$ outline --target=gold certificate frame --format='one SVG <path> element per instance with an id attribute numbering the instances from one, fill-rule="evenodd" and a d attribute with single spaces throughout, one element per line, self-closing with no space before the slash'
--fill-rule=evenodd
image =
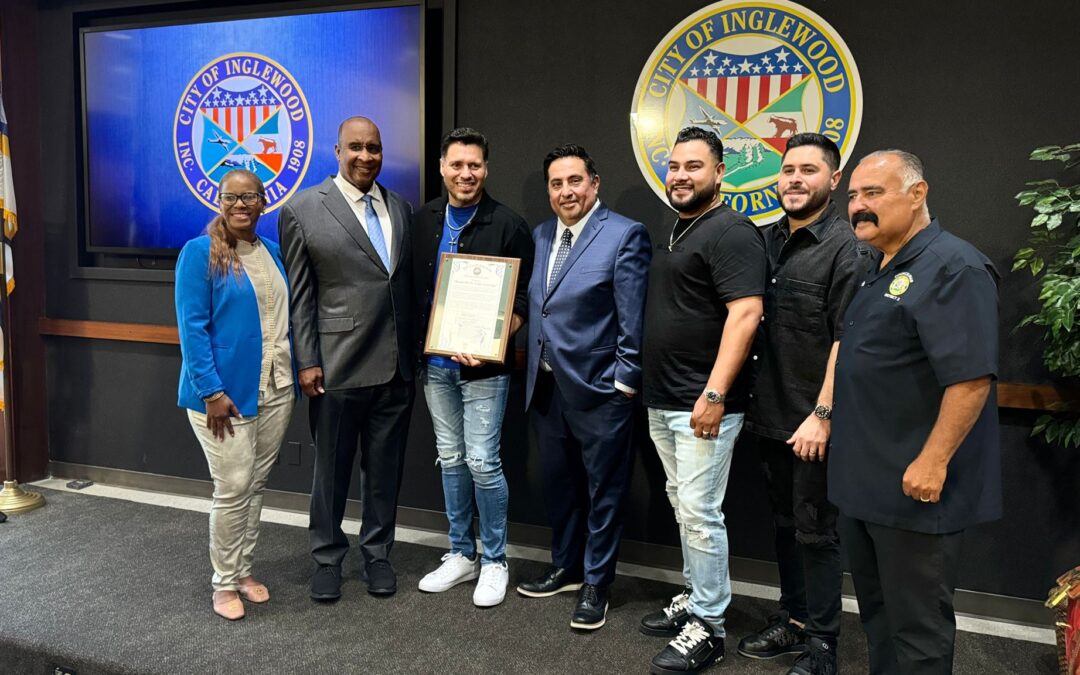
<path id="1" fill-rule="evenodd" d="M 451 356 L 460 353 L 469 354 L 483 362 L 504 363 L 507 352 L 514 298 L 520 269 L 520 259 L 504 257 L 463 254 L 443 253 L 441 257 L 425 344 L 425 354 Z"/>

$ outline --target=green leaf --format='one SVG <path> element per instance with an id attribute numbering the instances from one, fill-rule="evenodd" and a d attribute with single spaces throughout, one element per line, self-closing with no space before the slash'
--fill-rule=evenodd
<path id="1" fill-rule="evenodd" d="M 1044 268 L 1044 262 L 1041 258 L 1037 258 L 1031 261 L 1031 271 L 1033 276 L 1037 276 Z"/>
<path id="2" fill-rule="evenodd" d="M 1048 230 L 1053 230 L 1060 226 L 1062 222 L 1062 214 L 1058 213 L 1054 213 L 1049 217 L 1047 221 L 1046 226 Z"/>
<path id="3" fill-rule="evenodd" d="M 1049 217 L 1048 214 L 1042 213 L 1033 218 L 1030 225 L 1033 228 L 1041 226 L 1047 221 Z"/>

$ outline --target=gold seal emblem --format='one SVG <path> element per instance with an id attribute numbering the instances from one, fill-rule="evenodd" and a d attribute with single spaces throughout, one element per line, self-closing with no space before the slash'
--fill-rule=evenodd
<path id="1" fill-rule="evenodd" d="M 890 283 L 888 291 L 891 296 L 900 296 L 907 292 L 910 286 L 913 282 L 913 278 L 911 274 L 907 272 L 901 272 L 896 275 Z"/>

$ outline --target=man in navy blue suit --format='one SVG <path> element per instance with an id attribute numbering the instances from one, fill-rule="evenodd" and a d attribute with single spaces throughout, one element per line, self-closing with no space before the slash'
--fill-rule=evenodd
<path id="1" fill-rule="evenodd" d="M 529 290 L 528 353 L 526 403 L 531 410 L 541 454 L 547 507 L 552 528 L 552 566 L 538 578 L 518 585 L 518 593 L 530 597 L 546 597 L 568 591 L 580 591 L 570 622 L 573 629 L 594 630 L 604 625 L 608 603 L 608 591 L 614 576 L 622 525 L 621 512 L 630 477 L 633 398 L 641 386 L 641 341 L 651 245 L 645 226 L 608 210 L 598 199 L 600 180 L 590 155 L 579 145 L 562 145 L 543 160 L 549 200 L 556 217 L 535 228 L 536 255 Z"/>

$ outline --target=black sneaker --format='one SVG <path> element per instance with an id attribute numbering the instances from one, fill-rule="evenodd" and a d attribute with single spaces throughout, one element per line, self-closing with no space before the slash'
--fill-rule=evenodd
<path id="1" fill-rule="evenodd" d="M 320 565 L 316 570 L 311 579 L 310 590 L 310 596 L 314 601 L 327 602 L 338 600 L 341 596 L 341 570 L 339 566 L 329 565 Z"/>
<path id="2" fill-rule="evenodd" d="M 396 574 L 392 566 L 387 559 L 373 560 L 365 565 L 365 571 L 369 594 L 379 596 L 386 596 L 393 595 L 396 591 Z"/>
<path id="3" fill-rule="evenodd" d="M 543 574 L 536 578 L 519 584 L 516 591 L 522 595 L 535 598 L 548 597 L 563 592 L 576 591 L 582 588 L 583 582 L 583 576 L 581 572 L 574 573 L 567 569 L 551 566 Z"/>
<path id="4" fill-rule="evenodd" d="M 770 616 L 768 625 L 757 632 L 747 636 L 740 640 L 737 651 L 744 656 L 759 659 L 769 659 L 786 654 L 802 653 L 807 651 L 806 637 L 802 629 L 790 622 L 786 611 L 779 614 Z"/>
<path id="5" fill-rule="evenodd" d="M 665 637 L 674 637 L 678 634 L 689 618 L 688 604 L 691 590 L 687 587 L 683 592 L 673 597 L 668 606 L 645 616 L 641 619 L 639 630 L 645 635 Z"/>
<path id="6" fill-rule="evenodd" d="M 570 624 L 571 628 L 586 630 L 595 630 L 601 628 L 605 622 L 609 595 L 607 587 L 596 586 L 586 583 L 580 589 L 578 601 L 573 612 Z"/>
<path id="7" fill-rule="evenodd" d="M 725 651 L 723 638 L 718 636 L 712 628 L 696 617 L 691 617 L 686 623 L 679 634 L 660 652 L 651 660 L 651 672 L 655 675 L 685 675 L 701 672 L 713 664 L 722 661 Z"/>
<path id="8" fill-rule="evenodd" d="M 796 660 L 786 675 L 836 675 L 838 671 L 837 659 L 835 647 L 815 637 L 809 637 L 808 642 L 808 650 Z"/>

